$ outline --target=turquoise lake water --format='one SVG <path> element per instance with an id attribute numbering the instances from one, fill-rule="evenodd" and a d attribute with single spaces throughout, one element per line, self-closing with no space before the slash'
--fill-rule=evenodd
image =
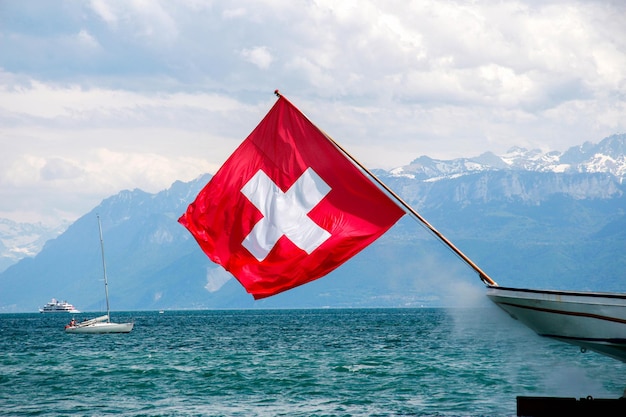
<path id="1" fill-rule="evenodd" d="M 614 398 L 621 396 L 626 385 L 626 365 L 594 353 L 581 353 L 578 348 L 539 337 L 494 307 L 473 309 L 363 309 L 203 311 L 128 312 L 112 314 L 115 321 L 135 320 L 135 328 L 130 334 L 108 335 L 70 335 L 62 330 L 71 315 L 0 314 L 0 414 L 7 416 L 93 416 L 108 415 L 131 416 L 515 416 L 517 396 L 552 396 Z M 77 319 L 100 314 L 76 314 Z"/>

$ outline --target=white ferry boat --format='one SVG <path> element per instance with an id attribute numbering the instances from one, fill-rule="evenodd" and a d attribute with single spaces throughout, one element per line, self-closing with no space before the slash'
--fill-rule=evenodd
<path id="1" fill-rule="evenodd" d="M 75 308 L 72 304 L 70 304 L 66 301 L 59 301 L 54 298 L 49 302 L 42 307 L 44 308 L 39 309 L 40 313 L 65 313 L 63 312 L 72 313 L 80 313 L 80 311 Z"/>

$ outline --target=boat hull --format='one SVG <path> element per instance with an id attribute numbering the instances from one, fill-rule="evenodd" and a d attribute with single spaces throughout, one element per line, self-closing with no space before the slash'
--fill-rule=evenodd
<path id="1" fill-rule="evenodd" d="M 103 322 L 99 323 L 95 323 L 83 326 L 79 326 L 67 327 L 65 330 L 66 333 L 79 334 L 98 334 L 121 333 L 128 333 L 134 328 L 134 323 L 116 323 Z"/>
<path id="2" fill-rule="evenodd" d="M 81 313 L 74 306 L 66 301 L 59 301 L 53 297 L 52 300 L 46 304 L 43 308 L 39 309 L 39 313 Z"/>
<path id="3" fill-rule="evenodd" d="M 487 296 L 496 304 L 514 318 L 518 320 L 542 336 L 549 337 L 606 355 L 626 363 L 626 294 L 565 291 L 536 290 L 489 286 Z"/>
<path id="4" fill-rule="evenodd" d="M 50 314 L 65 313 L 76 314 L 81 313 L 81 311 L 74 309 L 39 309 L 40 314 L 41 313 Z"/>

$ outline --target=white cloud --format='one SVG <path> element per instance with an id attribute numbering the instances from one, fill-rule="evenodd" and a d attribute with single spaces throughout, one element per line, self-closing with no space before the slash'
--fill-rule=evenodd
<path id="1" fill-rule="evenodd" d="M 222 95 L 211 93 L 187 93 L 183 92 L 173 93 L 146 93 L 123 90 L 96 88 L 84 88 L 79 85 L 61 85 L 47 84 L 33 79 L 29 85 L 0 85 L 0 111 L 17 116 L 27 116 L 46 119 L 56 119 L 65 118 L 77 120 L 99 116 L 104 117 L 113 116 L 117 118 L 124 113 L 127 120 L 132 115 L 142 120 L 141 112 L 151 109 L 167 109 L 167 111 L 178 109 L 201 111 L 230 112 L 242 108 L 241 104 L 235 100 Z"/>
<path id="2" fill-rule="evenodd" d="M 248 14 L 247 13 L 246 9 L 242 7 L 237 7 L 239 8 L 227 9 L 222 12 L 222 16 L 226 19 L 234 19 L 246 16 Z"/>
<path id="3" fill-rule="evenodd" d="M 62 219 L 74 219 L 87 212 L 97 205 L 104 198 L 125 189 L 139 188 L 149 192 L 158 192 L 170 186 L 175 179 L 189 181 L 206 172 L 214 171 L 216 167 L 201 157 L 182 156 L 178 157 L 146 153 L 117 152 L 104 148 L 99 148 L 80 155 L 79 159 L 40 156 L 25 154 L 14 160 L 11 165 L 0 169 L 0 188 L 3 192 L 3 198 L 0 202 L 0 217 L 21 218 L 26 213 L 38 212 L 37 220 L 59 223 Z"/>
<path id="4" fill-rule="evenodd" d="M 193 4 L 184 4 L 144 0 L 111 1 L 93 0 L 88 5 L 96 16 L 107 24 L 110 29 L 123 37 L 122 42 L 141 42 L 146 47 L 150 49 L 158 48 L 163 45 L 169 45 L 176 40 L 179 35 L 179 29 L 175 19 L 175 11 L 179 6 L 188 7 L 187 12 L 191 11 Z"/>
<path id="5" fill-rule="evenodd" d="M 273 60 L 273 58 L 268 48 L 264 46 L 249 49 L 245 49 L 241 51 L 241 55 L 245 60 L 250 62 L 260 68 L 265 70 L 269 68 Z"/>
<path id="6" fill-rule="evenodd" d="M 91 0 L 90 5 L 96 14 L 105 22 L 110 25 L 116 25 L 119 19 L 117 13 L 112 9 L 113 3 L 105 0 Z"/>
<path id="7" fill-rule="evenodd" d="M 40 178 L 45 181 L 64 180 L 72 179 L 80 177 L 84 172 L 76 163 L 60 158 L 52 158 L 47 160 L 44 166 L 40 170 Z"/>
<path id="8" fill-rule="evenodd" d="M 41 171 L 46 165 L 46 158 L 30 155 L 20 155 L 19 157 L 12 161 L 12 164 L 1 171 L 0 180 L 0 186 L 18 187 L 29 186 L 33 184 L 37 184 L 41 179 Z"/>
<path id="9" fill-rule="evenodd" d="M 258 123 L 273 103 L 272 91 L 277 88 L 367 166 L 389 168 L 405 164 L 422 154 L 442 158 L 477 155 L 485 151 L 502 152 L 514 145 L 561 150 L 626 130 L 626 25 L 626 6 L 619 2 L 483 0 L 478 2 L 425 0 L 417 2 L 371 0 L 296 2 L 280 0 L 241 0 L 231 3 L 191 0 L 173 2 L 162 0 L 101 1 L 60 3 L 48 0 L 39 2 L 13 2 L 5 4 L 0 40 L 3 52 L 0 56 L 0 192 L 0 216 L 14 217 L 26 213 L 62 213 L 72 219 L 119 189 L 137 187 L 156 192 L 178 179 L 190 179 L 207 171 L 214 171 Z"/>
<path id="10" fill-rule="evenodd" d="M 97 48 L 99 47 L 99 43 L 97 41 L 88 31 L 83 29 L 77 35 L 78 42 L 88 48 Z"/>

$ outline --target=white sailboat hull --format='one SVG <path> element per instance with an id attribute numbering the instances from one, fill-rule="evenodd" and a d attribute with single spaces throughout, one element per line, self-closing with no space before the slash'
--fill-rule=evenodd
<path id="1" fill-rule="evenodd" d="M 67 327 L 65 330 L 66 333 L 83 334 L 97 334 L 120 333 L 129 333 L 133 329 L 134 323 L 120 323 L 102 322 L 79 326 Z"/>
<path id="2" fill-rule="evenodd" d="M 552 338 L 588 349 L 626 362 L 626 294 L 519 289 L 493 286 L 488 286 L 487 296 L 502 309 L 540 335 Z"/>

